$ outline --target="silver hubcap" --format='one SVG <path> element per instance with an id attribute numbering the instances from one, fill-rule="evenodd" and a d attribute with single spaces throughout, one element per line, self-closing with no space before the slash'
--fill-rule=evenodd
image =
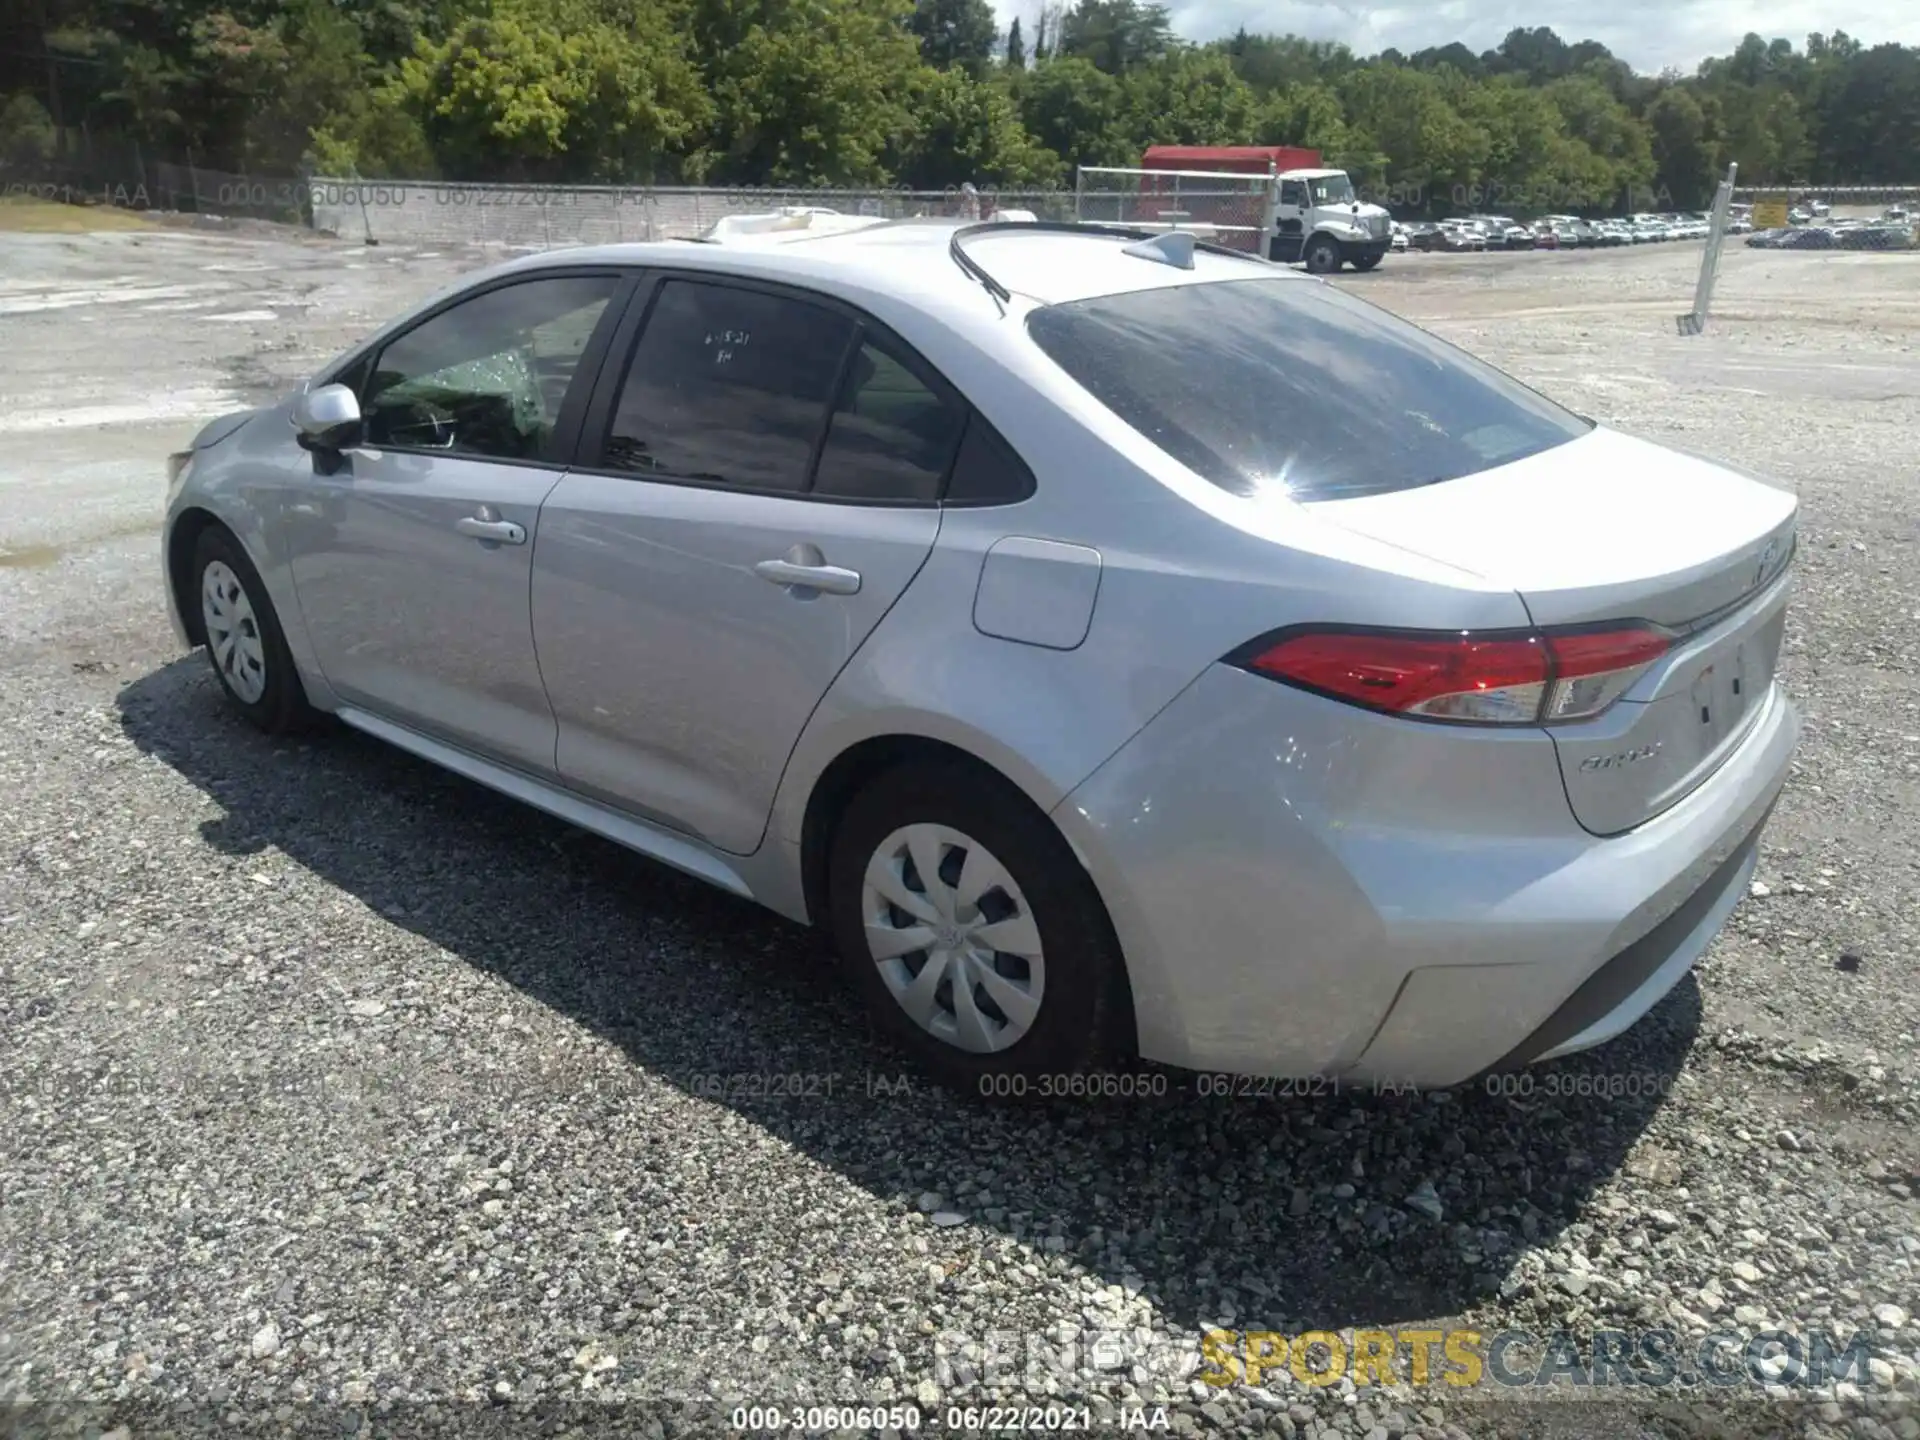
<path id="1" fill-rule="evenodd" d="M 869 952 L 892 996 L 920 1027 L 947 1043 L 972 1053 L 991 1053 L 1011 1047 L 1027 1033 L 1040 1012 L 1046 978 L 1040 936 L 1023 893 L 1006 868 L 975 840 L 950 827 L 924 822 L 903 827 L 886 838 L 869 861 L 863 882 L 862 909 Z"/>
<path id="2" fill-rule="evenodd" d="M 249 705 L 258 702 L 266 690 L 267 674 L 263 641 L 253 605 L 236 573 L 222 561 L 210 562 L 203 573 L 202 605 L 207 641 L 215 665 L 236 696 Z"/>

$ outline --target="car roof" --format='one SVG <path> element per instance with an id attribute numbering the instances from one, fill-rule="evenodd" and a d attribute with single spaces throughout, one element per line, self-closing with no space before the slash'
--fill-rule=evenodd
<path id="1" fill-rule="evenodd" d="M 705 270 L 773 281 L 788 281 L 854 298 L 879 294 L 932 310 L 960 303 L 973 310 L 986 292 L 979 279 L 955 263 L 950 250 L 957 231 L 973 230 L 962 242 L 966 255 L 1009 291 L 1040 304 L 1054 304 L 1118 293 L 1219 280 L 1281 277 L 1311 283 L 1310 279 L 1258 259 L 1196 251 L 1191 270 L 1124 253 L 1134 238 L 1091 229 L 1070 231 L 1011 221 L 988 228 L 966 220 L 912 219 L 876 222 L 855 228 L 832 226 L 816 233 L 801 229 L 756 234 L 720 243 L 675 240 L 582 247 L 542 253 L 514 263 L 515 270 L 611 263 Z"/>

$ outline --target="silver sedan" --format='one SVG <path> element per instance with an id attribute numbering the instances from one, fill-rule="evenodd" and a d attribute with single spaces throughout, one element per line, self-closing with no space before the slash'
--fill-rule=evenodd
<path id="1" fill-rule="evenodd" d="M 235 707 L 276 732 L 325 715 L 831 934 L 875 1020 L 934 1073 L 969 1090 L 1088 1070 L 1130 1053 L 1185 1068 L 1433 1087 L 1599 1044 L 1633 1023 L 1685 976 L 1743 894 L 1798 728 L 1776 680 L 1797 505 L 1783 490 L 1593 424 L 1419 329 L 1320 281 L 1175 235 L 1005 220 L 880 222 L 796 211 L 713 239 L 550 252 L 485 271 L 365 340 L 275 405 L 214 420 L 172 464 L 163 575 L 182 643 L 203 646 Z"/>

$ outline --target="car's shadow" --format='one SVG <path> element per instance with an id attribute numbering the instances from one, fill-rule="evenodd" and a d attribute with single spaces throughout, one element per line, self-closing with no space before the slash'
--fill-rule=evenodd
<path id="1" fill-rule="evenodd" d="M 1514 1261 L 1576 1219 L 1655 1113 L 1698 1025 L 1698 992 L 1690 981 L 1625 1039 L 1585 1057 L 1528 1072 L 1524 1097 L 1474 1085 L 1446 1095 L 1197 1096 L 1191 1077 L 1140 1066 L 1125 1083 L 1184 1087 L 1185 1093 L 1134 1101 L 1059 1100 L 1007 1110 L 901 1078 L 912 1066 L 871 1034 L 817 935 L 341 727 L 293 743 L 262 738 L 229 713 L 197 654 L 126 685 L 118 700 L 124 732 L 219 803 L 224 816 L 202 826 L 206 843 L 230 854 L 275 848 L 371 909 L 619 1046 L 635 1068 L 699 1094 L 727 1076 L 839 1076 L 830 1093 L 770 1094 L 736 1086 L 717 1098 L 818 1162 L 881 1197 L 939 1192 L 978 1225 L 1004 1229 L 1065 1255 L 1112 1283 L 1136 1283 L 1174 1323 L 1336 1327 L 1452 1317 L 1517 1278 Z M 996 1175 L 986 1200 L 956 1191 L 955 1172 L 990 1167 Z M 1429 1180 L 1445 1213 L 1438 1222 L 1404 1202 Z"/>

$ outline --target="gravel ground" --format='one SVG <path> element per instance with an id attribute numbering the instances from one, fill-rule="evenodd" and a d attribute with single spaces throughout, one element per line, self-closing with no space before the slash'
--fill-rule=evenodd
<path id="1" fill-rule="evenodd" d="M 15 1431 L 109 1413 L 76 1402 L 173 1404 L 188 1430 L 296 1424 L 510 1434 L 581 1417 L 646 1433 L 724 1433 L 728 1413 L 660 1402 L 921 1404 L 1064 1400 L 1106 1422 L 1159 1403 L 1176 1430 L 1316 1437 L 1758 1435 L 1920 1437 L 1920 1059 L 1920 805 L 1919 258 L 1729 251 L 1711 332 L 1679 339 L 1697 248 L 1393 260 L 1343 283 L 1467 345 L 1602 421 L 1767 472 L 1804 498 L 1803 550 L 1784 673 L 1808 720 L 1803 751 L 1764 845 L 1755 891 L 1697 972 L 1649 1021 L 1598 1053 L 1531 1072 L 1531 1092 L 1085 1102 L 998 1112 L 923 1086 L 865 1032 L 810 934 L 350 733 L 272 742 L 227 716 L 202 658 L 176 653 L 162 615 L 155 556 L 163 457 L 209 413 L 262 397 L 482 256 L 164 229 L 134 235 L 0 235 L 0 845 L 0 1401 L 69 1407 L 11 1412 Z M 1615 1392 L 1580 1403 L 1515 1405 L 1501 1388 L 1313 1386 L 1279 1372 L 1216 1392 L 1197 1378 L 1202 1330 L 1428 1326 L 1572 1332 L 1634 1328 L 1861 1332 L 1873 1355 L 1866 1378 L 1788 1402 L 1745 1388 Z M 981 1352 L 997 1331 L 1056 1348 L 1061 1364 L 1003 1363 Z M 726 1077 L 806 1076 L 795 1094 Z"/>

